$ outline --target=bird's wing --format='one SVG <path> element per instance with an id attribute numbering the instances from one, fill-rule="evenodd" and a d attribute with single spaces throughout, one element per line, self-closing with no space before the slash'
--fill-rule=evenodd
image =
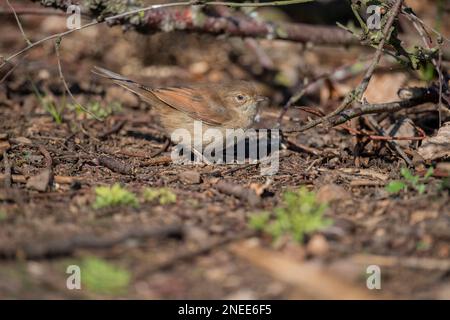
<path id="1" fill-rule="evenodd" d="M 217 95 L 206 88 L 202 87 L 195 88 L 187 87 L 173 87 L 171 88 L 153 89 L 152 92 L 156 97 L 168 105 L 176 109 L 189 115 L 193 118 L 212 125 L 222 125 L 232 119 L 231 111 L 222 105 L 222 102 Z"/>

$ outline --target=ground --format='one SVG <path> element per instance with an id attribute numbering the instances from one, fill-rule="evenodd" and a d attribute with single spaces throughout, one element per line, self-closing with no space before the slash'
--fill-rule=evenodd
<path id="1" fill-rule="evenodd" d="M 100 25 L 65 37 L 61 45 L 61 61 L 66 80 L 79 103 L 93 107 L 95 100 L 110 113 L 102 123 L 75 109 L 73 101 L 62 102 L 63 91 L 52 41 L 32 50 L 0 87 L 0 133 L 7 156 L 13 175 L 12 187 L 0 187 L 0 298 L 61 298 L 236 299 L 339 298 L 346 296 L 360 298 L 450 298 L 449 264 L 450 246 L 450 198 L 448 190 L 442 187 L 442 177 L 434 176 L 427 180 L 425 193 L 421 194 L 412 188 L 393 195 L 384 188 L 390 181 L 401 178 L 400 172 L 406 163 L 386 146 L 372 141 L 356 159 L 353 152 L 355 140 L 346 130 L 318 127 L 299 134 L 290 134 L 280 154 L 279 172 L 271 177 L 262 176 L 258 165 L 180 165 L 164 162 L 172 149 L 162 150 L 166 139 L 153 111 L 135 97 L 89 73 L 93 66 L 100 65 L 143 81 L 150 86 L 164 86 L 189 82 L 222 81 L 237 78 L 258 81 L 259 87 L 272 101 L 261 110 L 260 128 L 271 128 L 276 121 L 283 99 L 282 90 L 273 89 L 248 46 L 240 39 L 217 39 L 213 36 L 176 33 L 143 36 Z M 330 204 L 324 215 L 333 221 L 331 226 L 307 235 L 300 244 L 286 237 L 274 243 L 269 235 L 256 232 L 249 227 L 249 217 L 258 212 L 271 211 L 282 203 L 282 193 L 303 186 L 315 192 L 320 200 Z M 263 41 L 261 45 L 280 68 L 279 78 L 288 83 L 293 79 L 313 77 L 355 60 L 363 52 L 369 56 L 371 50 L 304 47 L 290 43 Z M 67 290 L 68 265 L 86 266 L 90 263 L 118 267 L 111 282 L 122 276 L 127 284 L 114 286 L 82 282 L 82 290 Z M 138 195 L 140 206 L 126 205 L 94 209 L 96 187 L 116 184 Z M 337 105 L 336 99 L 357 83 L 358 77 L 339 84 L 321 83 L 325 88 L 311 94 L 302 102 L 328 112 Z M 64 29 L 64 17 L 25 16 L 23 20 L 27 35 L 34 40 Z M 0 53 L 5 56 L 23 47 L 23 40 L 13 18 L 1 23 Z M 397 72 L 380 72 L 374 80 L 393 85 L 371 90 L 372 98 L 389 100 L 397 92 L 391 87 L 420 81 L 402 78 Z M 176 202 L 167 204 L 141 200 L 145 187 L 168 188 L 176 195 Z M 32 177 L 47 171 L 50 160 L 55 183 L 44 192 L 19 177 Z M 65 108 L 60 123 L 45 108 L 33 86 Z M 381 269 L 381 290 L 367 290 L 368 265 L 378 265 Z M 430 135 L 436 122 L 436 113 L 408 115 Z M 307 119 L 303 111 L 291 107 L 282 127 L 296 127 L 291 118 Z M 227 191 L 236 186 L 241 193 L 251 190 L 263 191 L 256 200 Z M 156 231 L 158 235 L 142 235 L 145 230 Z M 2 178 L 7 170 L 2 166 Z"/>

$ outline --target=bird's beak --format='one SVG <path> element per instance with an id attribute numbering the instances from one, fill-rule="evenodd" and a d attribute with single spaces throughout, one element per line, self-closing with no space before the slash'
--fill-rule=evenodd
<path id="1" fill-rule="evenodd" d="M 256 96 L 256 102 L 260 102 L 267 101 L 268 99 L 268 98 L 264 96 L 258 96 L 260 95 Z"/>

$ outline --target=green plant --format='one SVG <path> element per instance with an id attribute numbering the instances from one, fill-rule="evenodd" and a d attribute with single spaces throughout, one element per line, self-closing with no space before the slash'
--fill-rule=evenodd
<path id="1" fill-rule="evenodd" d="M 66 97 L 64 94 L 62 101 L 59 105 L 51 98 L 50 97 L 41 95 L 39 91 L 33 83 L 32 82 L 32 87 L 35 94 L 39 102 L 46 112 L 48 112 L 52 117 L 57 124 L 61 124 L 62 122 L 62 113 L 66 105 Z"/>
<path id="2" fill-rule="evenodd" d="M 83 260 L 81 264 L 81 278 L 82 286 L 86 287 L 86 289 L 92 292 L 100 294 L 118 294 L 125 293 L 130 281 L 131 276 L 129 271 L 114 265 L 104 260 L 93 257 L 88 257 Z"/>
<path id="3" fill-rule="evenodd" d="M 326 203 L 320 203 L 316 198 L 316 194 L 307 190 L 304 186 L 298 190 L 293 192 L 285 192 L 283 195 L 283 204 L 275 208 L 273 215 L 267 212 L 251 215 L 249 223 L 250 227 L 256 230 L 265 232 L 271 235 L 276 240 L 283 235 L 290 235 L 295 240 L 299 242 L 303 241 L 305 235 L 328 226 L 333 222 L 329 219 L 324 219 L 323 214 L 328 206 Z"/>
<path id="4" fill-rule="evenodd" d="M 2 210 L 0 210 L 0 222 L 5 220 L 7 219 L 7 215 L 6 211 Z"/>
<path id="5" fill-rule="evenodd" d="M 418 241 L 416 244 L 416 249 L 419 251 L 424 251 L 429 250 L 431 246 L 428 242 L 422 241 Z"/>
<path id="6" fill-rule="evenodd" d="M 104 106 L 97 101 L 90 101 L 84 108 L 85 110 L 80 106 L 78 105 L 71 104 L 70 107 L 73 110 L 79 115 L 83 114 L 87 114 L 87 118 L 91 118 L 95 117 L 99 119 L 104 119 L 114 113 L 120 112 L 122 109 L 122 105 L 118 102 L 114 102 Z M 86 110 L 89 112 L 84 111 Z"/>
<path id="7" fill-rule="evenodd" d="M 143 198 L 144 196 L 145 201 L 151 201 L 158 200 L 159 204 L 163 205 L 173 203 L 177 202 L 176 201 L 176 194 L 173 193 L 170 189 L 166 188 L 146 188 L 143 193 Z"/>
<path id="8" fill-rule="evenodd" d="M 401 174 L 404 180 L 396 180 L 392 181 L 386 186 L 386 190 L 390 193 L 396 194 L 403 190 L 407 191 L 409 186 L 414 189 L 420 194 L 423 194 L 426 190 L 426 186 L 424 183 L 420 183 L 420 177 L 417 175 L 413 175 L 408 168 L 401 168 Z M 427 171 L 423 178 L 423 182 L 426 182 L 432 175 L 434 170 L 431 166 Z"/>
<path id="9" fill-rule="evenodd" d="M 95 187 L 96 198 L 92 208 L 96 209 L 121 205 L 130 205 L 133 207 L 138 207 L 139 205 L 137 198 L 135 194 L 123 188 L 119 184 L 115 183 L 112 187 L 106 186 Z"/>

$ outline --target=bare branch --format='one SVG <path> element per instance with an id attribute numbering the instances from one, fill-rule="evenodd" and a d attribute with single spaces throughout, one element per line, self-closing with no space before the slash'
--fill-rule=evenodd
<path id="1" fill-rule="evenodd" d="M 298 129 L 298 131 L 303 131 L 307 130 L 327 121 L 334 116 L 337 115 L 349 107 L 352 103 L 356 101 L 360 101 L 362 97 L 368 86 L 374 72 L 380 60 L 383 53 L 383 48 L 388 39 L 390 38 L 391 28 L 396 18 L 399 13 L 402 6 L 404 0 L 397 0 L 395 4 L 390 13 L 389 18 L 386 23 L 383 30 L 383 37 L 378 45 L 377 50 L 371 64 L 370 65 L 365 74 L 363 79 L 357 88 L 353 90 L 346 96 L 344 100 L 339 106 L 339 107 L 325 117 L 315 120 L 311 121 L 304 126 Z"/>
<path id="2" fill-rule="evenodd" d="M 356 107 L 342 112 L 329 118 L 328 123 L 332 126 L 336 126 L 344 123 L 352 119 L 363 115 L 376 114 L 388 112 L 391 113 L 410 108 L 426 103 L 436 103 L 439 99 L 439 95 L 434 88 L 421 88 L 422 94 L 420 97 L 415 97 L 410 99 L 387 103 L 377 104 L 360 104 Z M 310 128 L 308 124 L 307 124 L 299 128 L 291 130 L 284 130 L 282 131 L 288 133 L 293 132 L 303 132 Z"/>

